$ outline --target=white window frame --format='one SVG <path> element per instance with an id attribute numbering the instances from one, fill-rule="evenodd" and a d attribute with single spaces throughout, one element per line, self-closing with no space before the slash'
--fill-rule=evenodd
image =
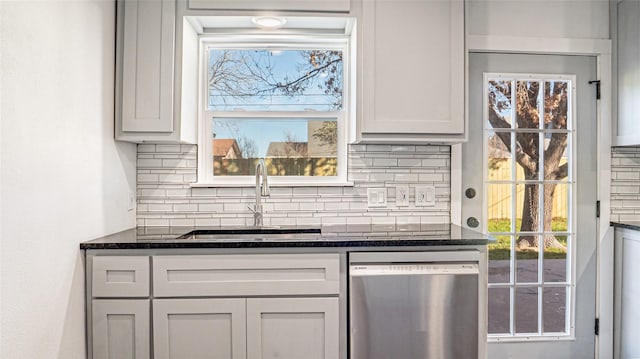
<path id="1" fill-rule="evenodd" d="M 576 225 L 576 219 L 577 198 L 574 194 L 576 187 L 577 162 L 575 156 L 577 151 L 575 138 L 576 130 L 576 122 L 573 117 L 576 112 L 576 75 L 540 74 L 510 73 L 485 73 L 483 79 L 483 186 L 484 195 L 483 212 L 483 218 L 488 218 L 487 203 L 489 184 L 509 183 L 514 185 L 512 189 L 511 207 L 512 219 L 511 230 L 508 232 L 490 233 L 494 235 L 508 235 L 513 236 L 511 243 L 510 270 L 510 278 L 508 283 L 488 283 L 488 289 L 495 288 L 508 288 L 510 292 L 509 308 L 510 312 L 509 333 L 488 334 L 488 342 L 575 340 L 576 254 L 575 243 L 577 230 Z M 506 181 L 489 181 L 487 177 L 488 161 L 488 131 L 496 131 L 487 125 L 489 113 L 487 84 L 490 79 L 538 81 L 553 80 L 559 80 L 570 81 L 569 94 L 571 104 L 568 108 L 567 132 L 568 136 L 567 152 L 571 163 L 568 173 L 568 181 L 548 181 L 540 178 L 534 182 L 540 185 L 557 182 L 569 185 L 568 192 L 568 203 L 571 207 L 568 212 L 567 237 L 568 235 L 567 247 L 566 282 L 544 282 L 544 251 L 539 252 L 537 282 L 518 284 L 516 279 L 515 246 L 515 234 L 520 233 L 515 231 L 516 204 L 515 185 L 525 183 L 515 179 L 516 164 L 515 159 L 512 168 L 512 180 Z M 538 287 L 538 297 L 537 314 L 539 326 L 537 333 L 515 333 L 515 289 L 519 287 L 534 287 Z M 565 323 L 566 332 L 552 333 L 544 333 L 543 312 L 544 288 L 561 287 L 567 288 Z M 511 138 L 513 149 L 516 139 L 515 134 L 519 132 L 537 132 L 543 135 L 554 130 L 542 130 L 538 129 L 519 131 L 515 126 L 516 121 L 515 116 L 512 120 L 512 126 L 509 132 L 513 134 Z M 530 234 L 542 236 L 546 233 L 542 227 Z M 483 232 L 488 234 L 488 221 L 483 222 Z M 543 199 L 539 199 L 539 208 L 543 212 Z M 540 160 L 544 164 L 544 151 L 541 151 Z M 512 99 L 512 108 L 515 108 L 515 95 Z M 541 213 L 540 221 L 544 221 L 544 213 Z"/>
<path id="2" fill-rule="evenodd" d="M 213 171 L 211 129 L 213 117 L 247 119 L 271 118 L 286 119 L 336 120 L 338 133 L 337 144 L 337 176 L 271 176 L 269 180 L 271 186 L 339 186 L 352 185 L 347 179 L 347 150 L 352 112 L 351 108 L 352 96 L 351 92 L 352 82 L 351 74 L 353 70 L 351 57 L 353 44 L 350 35 L 340 34 L 320 34 L 255 34 L 201 35 L 199 42 L 198 141 L 198 182 L 193 186 L 200 187 L 246 187 L 255 186 L 255 176 L 214 176 Z M 342 109 L 337 111 L 212 111 L 208 109 L 207 101 L 208 95 L 207 76 L 208 50 L 211 46 L 220 49 L 234 49 L 257 48 L 285 50 L 315 49 L 330 50 L 341 50 L 343 54 L 343 80 Z"/>

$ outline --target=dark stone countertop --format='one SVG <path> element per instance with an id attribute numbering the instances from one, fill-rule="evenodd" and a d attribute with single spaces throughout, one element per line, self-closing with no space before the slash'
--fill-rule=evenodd
<path id="1" fill-rule="evenodd" d="M 613 222 L 614 221 L 610 222 L 610 225 L 617 228 L 625 228 L 640 231 L 640 221 L 625 221 Z"/>
<path id="2" fill-rule="evenodd" d="M 278 247 L 282 248 L 307 247 L 386 247 L 399 246 L 404 247 L 460 245 L 485 245 L 495 241 L 493 237 L 451 224 L 424 224 L 417 228 L 413 226 L 396 226 L 380 231 L 350 231 L 344 226 L 323 226 L 318 234 L 316 228 L 283 227 L 273 229 L 269 227 L 254 231 L 262 233 L 246 233 L 246 228 L 218 227 L 137 227 L 79 244 L 81 249 L 150 249 L 173 248 L 269 248 Z M 215 234 L 203 234 L 186 236 L 186 234 L 195 230 L 202 232 L 214 230 Z M 307 233 L 285 233 L 301 231 Z"/>

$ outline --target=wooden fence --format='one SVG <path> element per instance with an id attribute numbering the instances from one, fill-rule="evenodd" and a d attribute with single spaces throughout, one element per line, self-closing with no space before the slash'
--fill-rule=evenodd
<path id="1" fill-rule="evenodd" d="M 489 184 L 487 190 L 487 219 L 498 219 L 511 218 L 512 198 L 512 185 L 508 184 Z M 556 218 L 567 218 L 568 208 L 568 185 L 562 184 L 556 186 L 553 201 L 552 217 Z M 504 180 L 511 180 L 511 169 L 512 163 L 511 159 L 495 159 L 491 161 L 489 168 L 489 180 L 493 180 L 497 181 Z M 516 187 L 516 199 L 515 218 L 521 218 L 523 207 L 525 186 L 521 184 Z M 516 179 L 523 179 L 524 175 L 522 169 L 518 165 L 516 173 Z"/>

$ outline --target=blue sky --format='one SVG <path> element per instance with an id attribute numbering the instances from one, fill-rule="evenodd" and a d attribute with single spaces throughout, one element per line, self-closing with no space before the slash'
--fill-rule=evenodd
<path id="1" fill-rule="evenodd" d="M 245 136 L 254 140 L 258 148 L 258 156 L 265 157 L 270 142 L 287 141 L 287 134 L 297 141 L 308 142 L 307 120 L 301 119 L 228 119 L 215 120 L 212 127 L 217 139 Z M 317 86 L 325 82 L 323 75 L 301 94 L 294 96 L 285 96 L 281 95 L 273 96 L 252 97 L 245 99 L 228 98 L 226 105 L 219 97 L 225 93 L 213 92 L 210 99 L 209 108 L 213 110 L 228 111 L 240 110 L 247 111 L 302 111 L 306 110 L 325 111 L 330 110 L 335 98 L 325 95 L 322 89 Z M 241 53 L 263 66 L 269 65 L 274 78 L 278 81 L 284 82 L 287 75 L 291 79 L 297 78 L 301 75 L 300 64 L 308 64 L 308 58 L 299 50 L 236 50 L 236 55 Z M 213 64 L 222 54 L 222 50 L 210 49 L 209 63 Z"/>

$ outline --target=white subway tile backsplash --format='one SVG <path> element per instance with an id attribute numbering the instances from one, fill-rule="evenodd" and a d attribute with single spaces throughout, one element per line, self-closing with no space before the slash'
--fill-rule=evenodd
<path id="1" fill-rule="evenodd" d="M 337 187 L 272 187 L 272 195 L 264 200 L 265 224 L 314 226 L 329 225 L 342 230 L 360 228 L 364 231 L 389 231 L 397 223 L 418 224 L 430 221 L 434 223 L 449 223 L 450 146 L 376 145 L 350 145 L 348 179 L 353 182 L 353 186 Z M 197 146 L 187 145 L 145 144 L 138 146 L 138 212 L 138 225 L 159 226 L 173 225 L 232 226 L 251 224 L 254 219 L 247 207 L 253 205 L 255 191 L 254 187 L 230 188 L 191 188 L 190 183 L 197 181 Z M 413 187 L 426 183 L 435 184 L 437 203 L 435 207 L 424 207 L 396 208 L 392 201 L 387 208 L 370 209 L 367 205 L 367 187 L 385 187 L 391 195 L 398 182 Z M 630 174 L 626 181 L 634 179 Z"/>
<path id="2" fill-rule="evenodd" d="M 612 149 L 611 186 L 611 199 L 610 208 L 612 221 L 640 220 L 640 147 L 617 147 Z"/>

